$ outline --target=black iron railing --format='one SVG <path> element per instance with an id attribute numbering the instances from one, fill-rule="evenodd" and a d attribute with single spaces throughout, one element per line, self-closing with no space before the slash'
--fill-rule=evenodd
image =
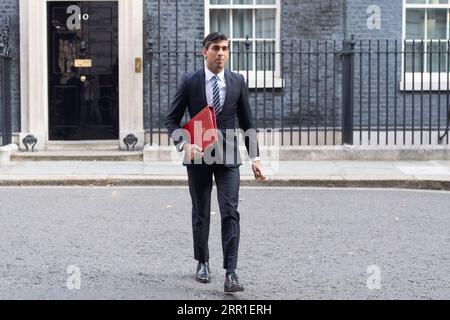
<path id="1" fill-rule="evenodd" d="M 12 129 L 11 98 L 11 58 L 10 35 L 10 20 L 8 16 L 6 23 L 2 27 L 0 31 L 0 146 L 11 144 L 12 140 Z"/>
<path id="2" fill-rule="evenodd" d="M 247 42 L 231 44 L 229 68 L 245 76 L 250 90 L 250 101 L 256 125 L 259 130 L 274 129 L 279 131 L 282 145 L 337 145 L 341 144 L 370 145 L 416 145 L 449 143 L 448 124 L 450 97 L 450 42 L 436 41 L 353 40 L 342 41 L 327 41 L 301 40 L 276 44 L 263 41 L 253 48 Z M 203 64 L 200 42 L 179 42 L 178 46 L 169 41 L 155 50 L 151 43 L 148 47 L 147 65 L 146 129 L 150 136 L 150 142 L 161 145 L 171 143 L 164 126 L 164 119 L 183 73 L 201 68 Z"/>
<path id="3" fill-rule="evenodd" d="M 0 55 L 0 146 L 11 144 L 12 140 L 11 112 L 11 76 L 11 58 L 6 56 Z"/>

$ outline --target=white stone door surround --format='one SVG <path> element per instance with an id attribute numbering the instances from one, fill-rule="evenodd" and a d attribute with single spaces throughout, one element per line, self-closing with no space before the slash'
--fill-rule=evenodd
<path id="1" fill-rule="evenodd" d="M 49 142 L 48 117 L 48 72 L 47 53 L 48 49 L 47 38 L 47 2 L 57 0 L 20 0 L 20 47 L 21 91 L 21 132 L 19 137 L 20 149 L 25 150 L 23 139 L 31 133 L 37 140 L 34 150 L 43 150 Z M 119 8 L 119 115 L 120 138 L 117 142 L 121 149 L 126 150 L 126 146 L 123 141 L 128 134 L 133 134 L 139 139 L 135 149 L 143 149 L 145 134 L 143 124 L 143 66 L 140 73 L 135 71 L 135 59 L 140 58 L 143 62 L 143 0 L 117 0 Z M 101 0 L 83 0 L 87 1 L 103 1 Z"/>

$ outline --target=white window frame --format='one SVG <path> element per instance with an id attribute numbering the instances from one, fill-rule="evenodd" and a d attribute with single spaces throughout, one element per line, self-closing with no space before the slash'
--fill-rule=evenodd
<path id="1" fill-rule="evenodd" d="M 430 91 L 447 90 L 450 85 L 447 81 L 447 72 L 405 72 L 405 55 L 402 55 L 402 80 L 400 83 L 400 90 L 403 91 L 419 90 Z M 411 40 L 407 41 L 406 36 L 406 13 L 407 9 L 447 9 L 447 24 L 446 29 L 447 35 L 447 39 L 441 39 L 442 43 L 446 43 L 450 38 L 449 30 L 450 26 L 450 2 L 446 4 L 406 4 L 407 0 L 403 0 L 402 39 L 402 48 L 405 53 L 405 42 L 412 43 L 414 42 Z M 425 11 L 425 28 L 424 32 L 425 36 L 425 40 L 424 45 L 426 50 L 429 39 L 427 39 L 427 11 Z M 427 61 L 428 55 L 424 53 L 424 64 L 425 68 L 428 68 Z M 433 42 L 438 43 L 439 39 L 431 39 Z M 415 44 L 421 44 L 421 40 L 417 40 Z M 446 62 L 449 64 L 450 60 Z"/>
<path id="2" fill-rule="evenodd" d="M 275 71 L 255 71 L 254 68 L 248 72 L 249 79 L 248 83 L 250 88 L 261 88 L 265 87 L 274 88 L 281 88 L 283 84 L 280 70 L 281 66 L 280 51 L 280 45 L 281 41 L 280 37 L 281 31 L 280 25 L 281 15 L 281 0 L 275 0 L 275 4 L 255 4 L 255 0 L 253 0 L 253 4 L 225 4 L 211 5 L 209 0 L 205 0 L 205 38 L 210 32 L 210 10 L 215 9 L 229 10 L 238 9 L 276 9 L 275 18 L 275 67 Z M 232 17 L 230 13 L 230 35 L 228 35 L 231 41 L 245 41 L 245 38 L 232 38 L 233 26 L 231 22 Z M 255 32 L 257 31 L 253 27 L 253 35 L 248 35 L 252 39 L 253 48 L 256 48 Z M 233 70 L 231 67 L 231 70 L 240 73 L 246 78 L 247 74 L 247 70 Z M 254 10 L 252 15 L 253 19 L 253 26 L 255 26 L 255 14 Z M 253 68 L 255 65 L 255 59 L 253 59 Z M 264 39 L 258 39 L 258 41 L 264 41 Z M 264 83 L 264 75 L 266 80 Z M 231 61 L 230 66 L 232 67 Z"/>

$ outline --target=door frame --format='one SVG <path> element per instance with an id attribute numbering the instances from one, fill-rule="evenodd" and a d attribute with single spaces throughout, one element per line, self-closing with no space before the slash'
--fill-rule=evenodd
<path id="1" fill-rule="evenodd" d="M 47 2 L 54 1 L 74 1 L 72 0 L 20 0 L 20 47 L 21 99 L 21 132 L 19 136 L 19 143 L 21 150 L 27 150 L 23 140 L 30 135 L 37 140 L 34 150 L 43 150 L 49 143 L 49 125 L 48 72 L 47 55 L 48 51 L 47 26 Z M 128 150 L 124 140 L 129 134 L 133 134 L 138 140 L 134 148 L 138 150 L 143 148 L 145 135 L 143 119 L 143 70 L 136 72 L 135 67 L 135 58 L 143 59 L 143 0 L 81 0 L 85 1 L 117 1 L 119 9 L 118 25 L 119 31 L 119 141 L 114 141 L 122 150 Z M 98 141 L 103 144 L 106 141 Z"/>

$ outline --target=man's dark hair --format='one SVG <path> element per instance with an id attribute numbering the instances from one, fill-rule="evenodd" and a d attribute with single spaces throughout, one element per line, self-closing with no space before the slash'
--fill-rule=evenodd
<path id="1" fill-rule="evenodd" d="M 203 47 L 206 49 L 210 49 L 209 48 L 212 43 L 214 43 L 222 41 L 228 41 L 228 37 L 224 34 L 217 32 L 215 32 L 210 34 L 204 39 L 203 43 Z"/>

